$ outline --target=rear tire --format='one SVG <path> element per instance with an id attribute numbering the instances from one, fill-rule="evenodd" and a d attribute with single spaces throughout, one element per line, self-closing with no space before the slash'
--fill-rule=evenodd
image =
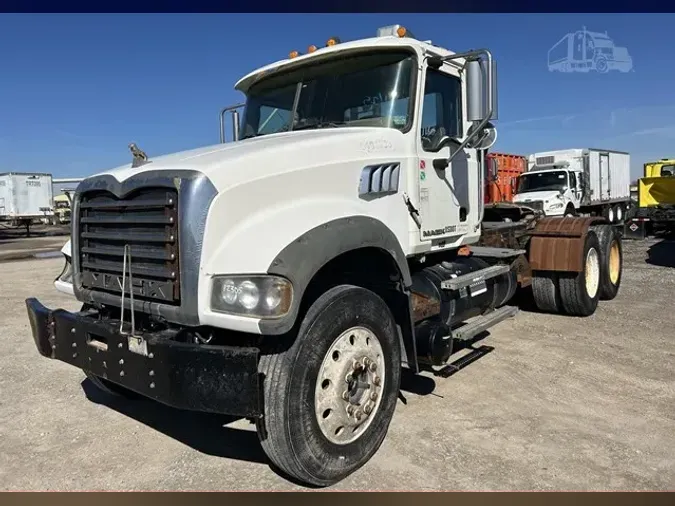
<path id="1" fill-rule="evenodd" d="M 349 285 L 341 285 L 327 291 L 312 304 L 302 322 L 293 343 L 286 350 L 262 355 L 260 359 L 260 371 L 264 376 L 264 417 L 255 422 L 263 449 L 275 466 L 288 475 L 304 483 L 317 486 L 327 486 L 340 481 L 360 468 L 376 453 L 385 437 L 397 403 L 401 370 L 401 349 L 396 323 L 388 306 L 379 296 L 369 290 Z M 354 369 L 363 356 L 378 362 L 375 369 Z"/>
<path id="2" fill-rule="evenodd" d="M 557 273 L 548 273 L 538 272 L 532 279 L 532 292 L 536 307 L 541 311 L 553 313 L 560 313 L 560 301 L 557 287 L 558 281 Z"/>
<path id="3" fill-rule="evenodd" d="M 597 234 L 600 246 L 601 273 L 600 292 L 600 300 L 611 300 L 615 298 L 618 293 L 620 287 L 622 276 L 623 260 L 622 243 L 618 234 L 614 227 L 607 225 L 599 225 L 590 227 Z"/>
<path id="4" fill-rule="evenodd" d="M 589 230 L 586 236 L 583 251 L 582 271 L 578 273 L 560 273 L 559 282 L 561 303 L 566 313 L 572 316 L 588 316 L 594 313 L 597 307 L 600 293 L 601 275 L 600 244 L 595 231 Z"/>

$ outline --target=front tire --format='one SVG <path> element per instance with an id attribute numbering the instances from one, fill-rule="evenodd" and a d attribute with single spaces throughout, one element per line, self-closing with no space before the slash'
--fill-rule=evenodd
<path id="1" fill-rule="evenodd" d="M 293 343 L 284 351 L 262 354 L 259 368 L 264 377 L 264 416 L 256 424 L 263 449 L 273 463 L 282 471 L 303 483 L 318 486 L 327 486 L 340 481 L 360 468 L 376 453 L 385 437 L 396 406 L 400 384 L 401 362 L 401 349 L 396 323 L 388 306 L 379 296 L 369 290 L 349 285 L 341 285 L 327 291 L 312 304 L 302 322 Z"/>

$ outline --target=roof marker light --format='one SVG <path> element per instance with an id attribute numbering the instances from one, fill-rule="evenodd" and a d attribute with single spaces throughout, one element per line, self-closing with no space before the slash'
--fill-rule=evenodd
<path id="1" fill-rule="evenodd" d="M 308 48 L 307 52 L 310 53 L 312 53 L 318 49 L 316 45 L 310 45 Z"/>
<path id="2" fill-rule="evenodd" d="M 289 53 L 289 58 L 295 58 L 299 56 L 301 54 L 298 51 L 294 50 Z"/>
<path id="3" fill-rule="evenodd" d="M 333 46 L 340 43 L 341 42 L 339 38 L 337 37 L 332 37 L 326 42 L 326 46 L 328 47 Z"/>

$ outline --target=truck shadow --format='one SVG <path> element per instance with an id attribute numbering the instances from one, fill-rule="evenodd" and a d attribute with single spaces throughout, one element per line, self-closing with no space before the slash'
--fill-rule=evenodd
<path id="1" fill-rule="evenodd" d="M 675 268 L 675 241 L 671 238 L 664 238 L 648 248 L 646 263 L 657 266 Z"/>
<path id="2" fill-rule="evenodd" d="M 255 431 L 226 427 L 240 418 L 208 413 L 179 410 L 148 399 L 124 399 L 111 396 L 100 390 L 87 379 L 82 381 L 81 386 L 88 400 L 107 407 L 139 422 L 176 440 L 200 452 L 208 455 L 265 464 L 269 462 L 260 444 Z"/>

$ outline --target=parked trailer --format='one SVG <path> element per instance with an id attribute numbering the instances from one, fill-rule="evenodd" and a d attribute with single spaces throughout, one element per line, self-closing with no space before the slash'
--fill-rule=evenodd
<path id="1" fill-rule="evenodd" d="M 53 202 L 52 179 L 51 174 L 41 173 L 13 173 L 0 174 L 0 220 L 7 222 L 12 226 L 25 226 L 30 233 L 30 226 L 35 219 L 50 219 L 53 215 Z"/>
<path id="2" fill-rule="evenodd" d="M 527 170 L 527 157 L 520 155 L 501 153 L 489 153 L 487 156 L 487 163 L 485 197 L 485 203 L 511 202 L 517 186 L 518 176 Z"/>
<path id="3" fill-rule="evenodd" d="M 541 211 L 547 216 L 604 216 L 612 224 L 622 223 L 631 204 L 630 185 L 630 154 L 623 152 L 586 148 L 541 152 L 530 155 L 528 161 L 528 171 L 519 177 L 517 192 L 513 199 L 515 203 L 528 206 Z"/>

